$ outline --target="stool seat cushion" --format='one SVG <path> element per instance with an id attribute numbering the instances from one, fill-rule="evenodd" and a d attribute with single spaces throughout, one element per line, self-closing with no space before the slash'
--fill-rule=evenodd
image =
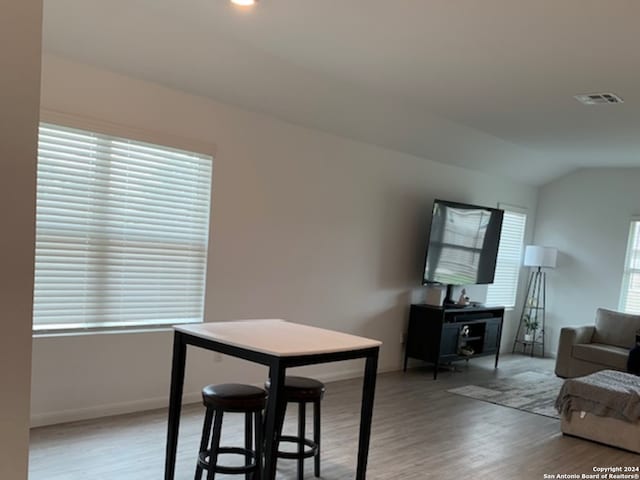
<path id="1" fill-rule="evenodd" d="M 312 378 L 293 376 L 285 376 L 284 394 L 287 401 L 297 402 L 302 401 L 304 402 L 322 399 L 325 391 L 325 385 L 321 382 Z M 268 380 L 264 383 L 267 390 L 270 388 L 270 381 Z"/>
<path id="2" fill-rule="evenodd" d="M 205 386 L 202 391 L 203 402 L 204 406 L 232 411 L 254 411 L 263 409 L 266 403 L 266 391 L 258 387 L 242 384 L 218 384 Z"/>

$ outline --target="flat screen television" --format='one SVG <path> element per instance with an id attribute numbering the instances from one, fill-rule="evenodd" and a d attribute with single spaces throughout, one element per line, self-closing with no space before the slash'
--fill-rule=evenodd
<path id="1" fill-rule="evenodd" d="M 444 304 L 451 303 L 451 286 L 493 283 L 504 210 L 435 199 L 433 206 L 431 224 L 425 258 L 423 285 L 436 283 L 447 285 L 447 298 Z"/>

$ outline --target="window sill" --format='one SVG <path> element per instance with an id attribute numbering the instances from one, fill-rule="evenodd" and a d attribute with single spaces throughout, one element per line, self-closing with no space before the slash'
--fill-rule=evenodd
<path id="1" fill-rule="evenodd" d="M 65 330 L 34 331 L 31 337 L 35 339 L 44 338 L 69 337 L 75 337 L 99 335 L 141 334 L 148 333 L 170 332 L 174 330 L 171 325 L 161 325 L 159 326 L 144 326 L 124 328 L 123 327 L 109 328 L 81 329 L 73 330 L 75 329 Z"/>

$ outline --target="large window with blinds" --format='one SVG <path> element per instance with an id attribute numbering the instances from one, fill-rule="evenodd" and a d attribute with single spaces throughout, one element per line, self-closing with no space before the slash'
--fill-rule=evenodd
<path id="1" fill-rule="evenodd" d="M 522 255 L 527 216 L 525 209 L 502 204 L 498 207 L 504 210 L 504 214 L 496 267 L 494 282 L 488 286 L 487 297 L 487 305 L 499 305 L 511 308 L 515 307 L 518 283 L 522 262 Z"/>
<path id="2" fill-rule="evenodd" d="M 620 310 L 627 313 L 640 314 L 640 217 L 631 221 L 627 245 L 626 256 L 623 274 L 622 285 L 619 306 Z"/>
<path id="3" fill-rule="evenodd" d="M 202 321 L 203 315 L 212 168 L 211 156 L 99 133 L 45 123 L 40 123 L 38 153 L 34 306 L 33 328 L 36 332 L 96 329 L 117 329 Z"/>

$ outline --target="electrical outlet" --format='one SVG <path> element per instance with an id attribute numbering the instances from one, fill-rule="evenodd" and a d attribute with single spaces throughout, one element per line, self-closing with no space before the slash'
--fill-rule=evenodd
<path id="1" fill-rule="evenodd" d="M 218 363 L 222 362 L 223 358 L 223 354 L 219 352 L 214 352 L 213 355 L 213 361 L 214 363 Z"/>

